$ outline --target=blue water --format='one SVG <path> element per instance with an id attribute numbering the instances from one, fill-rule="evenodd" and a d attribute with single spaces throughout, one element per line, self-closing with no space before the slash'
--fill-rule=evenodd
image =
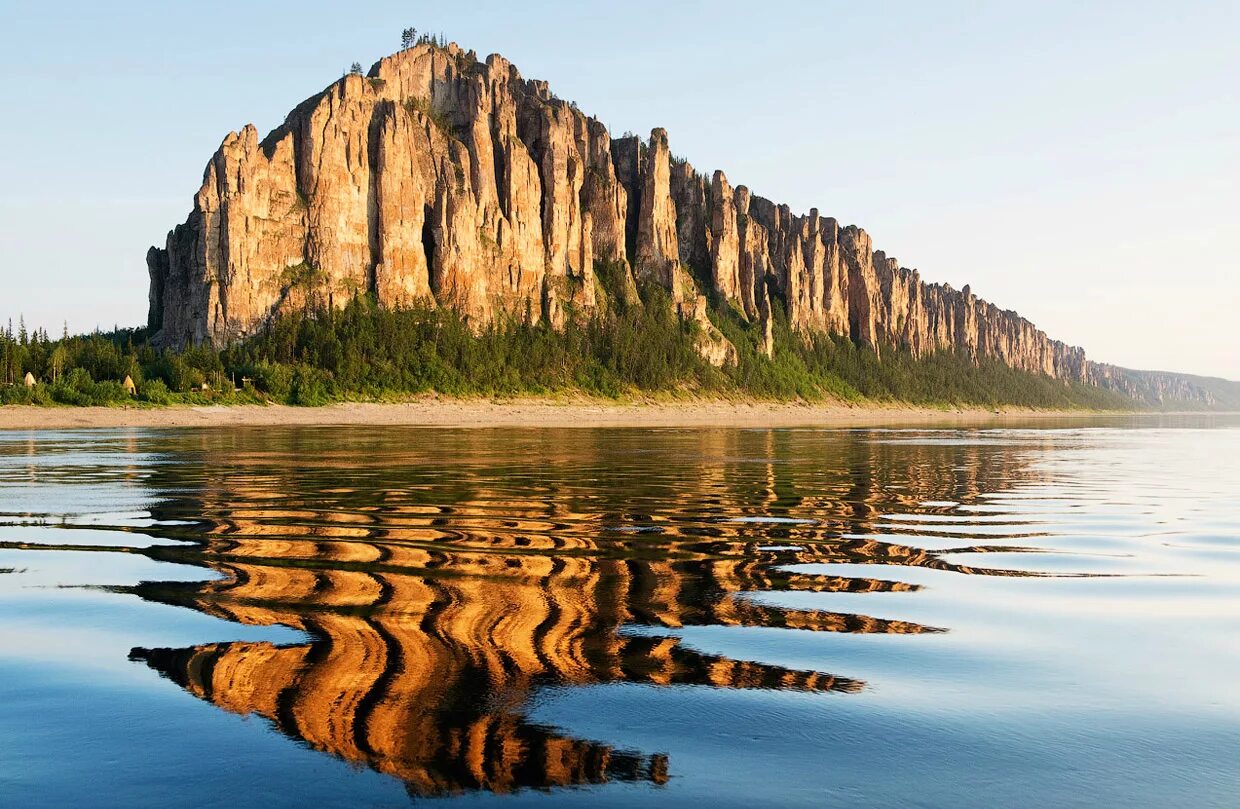
<path id="1" fill-rule="evenodd" d="M 1240 419 L 1199 417 L 1105 421 L 1087 426 L 934 430 L 423 430 L 410 428 L 36 431 L 0 435 L 0 806 L 404 806 L 428 801 L 571 806 L 1240 806 Z"/>

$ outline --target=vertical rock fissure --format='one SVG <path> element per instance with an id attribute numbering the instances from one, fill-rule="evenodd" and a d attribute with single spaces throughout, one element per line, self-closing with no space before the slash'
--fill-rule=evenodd
<path id="1" fill-rule="evenodd" d="M 378 202 L 381 171 L 379 160 L 381 131 L 384 120 L 394 115 L 394 105 L 390 102 L 381 102 L 376 107 L 369 121 L 367 137 L 368 141 L 367 156 L 368 171 L 367 198 L 366 202 L 367 238 L 369 257 L 365 277 L 365 291 L 374 296 L 378 296 L 378 271 L 383 260 L 380 233 L 382 213 Z"/>
<path id="2" fill-rule="evenodd" d="M 434 210 L 429 204 L 424 207 L 424 215 L 421 233 L 421 242 L 427 266 L 428 284 L 433 296 L 438 300 L 441 294 L 439 273 L 435 269 L 436 250 L 434 230 Z"/>
<path id="3" fill-rule="evenodd" d="M 497 128 L 493 112 L 488 115 L 492 144 L 492 153 L 494 176 L 500 215 L 506 220 L 510 219 L 510 207 L 507 193 L 503 193 L 503 188 L 506 184 L 507 172 L 507 166 L 505 160 L 505 150 L 511 146 L 505 142 L 505 136 Z"/>

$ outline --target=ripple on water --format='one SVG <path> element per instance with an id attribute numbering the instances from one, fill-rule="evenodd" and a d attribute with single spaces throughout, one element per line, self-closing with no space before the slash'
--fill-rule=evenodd
<path id="1" fill-rule="evenodd" d="M 1236 691 L 1240 522 L 1230 502 L 1240 478 L 1237 430 L 1195 431 L 449 430 L 305 429 L 0 434 L 0 674 L 16 673 L 28 701 L 69 682 L 75 706 L 150 712 L 152 726 L 198 729 L 179 744 L 148 745 L 149 733 L 116 733 L 74 744 L 77 711 L 42 711 L 20 754 L 0 742 L 0 755 L 34 774 L 41 758 L 71 765 L 76 779 L 20 778 L 10 792 L 23 801 L 84 802 L 74 783 L 129 796 L 156 771 L 185 794 L 294 795 L 312 782 L 362 803 L 391 802 L 390 783 L 400 796 L 571 803 L 584 795 L 620 804 L 814 805 L 851 778 L 850 803 L 885 805 L 913 795 L 953 795 L 952 805 L 1062 804 L 1065 795 L 1103 805 L 1165 806 L 1169 783 L 1184 805 L 1210 805 L 1234 794 L 1240 705 Z M 225 740 L 233 769 L 193 753 Z M 100 686 L 90 671 L 124 679 L 124 699 Z M 1195 752 L 1182 758 L 1147 743 L 1165 737 Z M 986 770 L 977 763 L 1006 749 L 1021 753 Z M 1102 724 L 1110 734 L 1104 747 L 1091 734 Z M 0 738 L 18 738 L 0 714 Z"/>

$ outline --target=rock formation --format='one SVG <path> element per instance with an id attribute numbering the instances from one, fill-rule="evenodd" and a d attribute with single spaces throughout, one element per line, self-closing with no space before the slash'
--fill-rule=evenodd
<path id="1" fill-rule="evenodd" d="M 640 281 L 664 287 L 683 318 L 697 321 L 700 352 L 717 365 L 735 361 L 737 352 L 707 317 L 709 295 L 761 329 L 763 349 L 772 351 L 771 307 L 782 306 L 794 331 L 840 334 L 880 351 L 894 345 L 920 356 L 946 349 L 1066 380 L 1091 381 L 1082 350 L 1051 339 L 1021 316 L 946 285 L 931 284 L 872 246 L 868 233 L 811 211 L 805 216 L 732 184 L 720 170 L 708 178 L 671 155 L 665 130 L 655 129 L 646 143 L 633 136 L 612 140 L 605 126 L 549 92 L 546 82 L 526 79 L 498 54 L 481 61 L 456 45 L 422 44 L 381 60 L 365 76 L 349 74 L 301 104 L 263 141 L 251 125 L 227 137 L 208 165 L 190 217 L 147 255 L 151 280 L 149 326 L 156 344 L 177 347 L 206 342 L 218 346 L 251 334 L 277 313 L 312 302 L 334 307 L 365 291 L 389 307 L 420 303 L 453 307 L 477 328 L 503 317 L 561 327 L 570 317 L 588 316 L 602 301 L 593 268 L 602 260 L 623 266 L 623 296 L 633 297 Z"/>

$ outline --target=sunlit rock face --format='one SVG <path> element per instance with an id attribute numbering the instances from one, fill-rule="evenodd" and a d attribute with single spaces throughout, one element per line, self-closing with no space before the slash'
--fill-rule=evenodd
<path id="1" fill-rule="evenodd" d="M 1089 378 L 1082 351 L 1050 339 L 1030 322 L 961 290 L 929 283 L 873 247 L 866 232 L 811 211 L 805 216 L 730 183 L 721 170 L 708 177 L 671 155 L 667 132 L 655 128 L 646 142 L 631 136 L 612 140 L 607 128 L 494 54 L 483 61 L 455 46 L 421 45 L 380 60 L 366 76 L 348 75 L 298 106 L 262 141 L 251 125 L 228 135 L 208 165 L 190 217 L 147 255 L 151 282 L 149 325 L 158 344 L 176 347 L 204 343 L 220 346 L 252 333 L 281 311 L 311 303 L 335 307 L 366 291 L 387 307 L 421 303 L 454 308 L 479 328 L 501 317 L 563 326 L 573 312 L 586 317 L 600 305 L 595 263 L 614 260 L 624 267 L 622 294 L 636 294 L 635 279 L 647 279 L 666 288 L 681 315 L 703 327 L 698 349 L 714 364 L 734 362 L 737 352 L 709 322 L 705 295 L 712 295 L 770 334 L 770 306 L 783 306 L 794 330 L 844 335 L 876 349 L 896 345 L 919 355 L 945 350 L 998 359 L 1015 368 L 1077 381 Z"/>

